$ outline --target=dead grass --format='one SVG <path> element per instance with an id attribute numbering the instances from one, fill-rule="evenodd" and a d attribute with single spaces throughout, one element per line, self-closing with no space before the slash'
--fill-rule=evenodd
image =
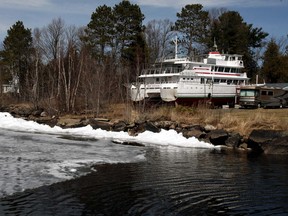
<path id="1" fill-rule="evenodd" d="M 142 120 L 169 120 L 179 122 L 179 123 L 190 124 L 212 125 L 219 129 L 224 129 L 231 132 L 237 132 L 244 136 L 248 136 L 253 129 L 261 129 L 284 130 L 288 130 L 288 109 L 218 109 L 210 109 L 204 106 L 196 107 L 185 107 L 180 106 L 176 107 L 162 107 L 146 109 L 145 113 L 135 109 L 129 109 L 125 108 L 125 114 L 129 121 Z M 118 118 L 122 115 L 118 113 Z M 126 111 L 131 110 L 130 114 Z"/>

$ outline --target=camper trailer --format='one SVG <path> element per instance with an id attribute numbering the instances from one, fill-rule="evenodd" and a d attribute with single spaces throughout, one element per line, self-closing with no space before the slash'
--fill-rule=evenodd
<path id="1" fill-rule="evenodd" d="M 268 108 L 278 108 L 287 107 L 288 105 L 288 83 L 286 86 L 282 84 L 267 84 L 263 85 L 258 85 L 244 86 L 240 88 L 239 99 L 239 105 L 243 108 L 261 108 L 259 107 Z"/>

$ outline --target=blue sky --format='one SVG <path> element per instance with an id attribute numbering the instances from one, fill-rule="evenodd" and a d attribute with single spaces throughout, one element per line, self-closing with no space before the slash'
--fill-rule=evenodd
<path id="1" fill-rule="evenodd" d="M 176 21 L 176 13 L 181 11 L 181 8 L 188 4 L 194 4 L 198 3 L 203 5 L 205 10 L 213 8 L 225 8 L 229 10 L 233 10 L 238 11 L 243 18 L 245 22 L 251 24 L 255 27 L 262 27 L 264 32 L 268 32 L 270 37 L 280 38 L 288 36 L 288 0 L 197 0 L 199 1 L 191 0 L 129 0 L 133 4 L 138 4 L 145 16 L 144 24 L 151 20 L 156 19 L 156 20 L 168 18 L 172 21 Z M 7 30 L 18 20 L 23 21 L 26 28 L 33 28 L 37 27 L 41 28 L 49 24 L 53 19 L 61 17 L 67 25 L 85 26 L 89 23 L 91 15 L 97 7 L 105 4 L 111 7 L 118 3 L 122 0 L 36 0 L 0 0 L 0 44 L 7 34 Z"/>

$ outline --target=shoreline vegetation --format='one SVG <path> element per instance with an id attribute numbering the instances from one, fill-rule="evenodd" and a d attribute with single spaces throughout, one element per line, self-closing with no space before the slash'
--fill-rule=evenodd
<path id="1" fill-rule="evenodd" d="M 146 108 L 144 112 L 140 106 L 136 106 L 125 104 L 115 104 L 108 106 L 100 113 L 96 116 L 94 111 L 85 111 L 72 114 L 50 114 L 43 109 L 35 109 L 32 105 L 26 104 L 17 104 L 8 106 L 0 106 L 0 112 L 10 112 L 14 117 L 18 117 L 44 124 L 48 124 L 52 127 L 57 125 L 63 128 L 83 127 L 90 124 L 93 128 L 100 128 L 105 130 L 118 131 L 127 131 L 131 136 L 135 136 L 139 133 L 149 130 L 153 132 L 158 132 L 162 129 L 173 129 L 187 138 L 194 136 L 200 140 L 232 149 L 271 154 L 288 154 L 288 122 L 287 109 L 265 109 L 261 108 L 255 109 L 240 109 L 236 108 L 218 109 L 211 109 L 202 105 L 196 107 L 172 106 L 163 106 Z"/>

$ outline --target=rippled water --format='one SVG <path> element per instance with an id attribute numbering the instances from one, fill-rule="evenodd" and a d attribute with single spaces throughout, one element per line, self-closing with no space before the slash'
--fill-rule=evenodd
<path id="1" fill-rule="evenodd" d="M 31 181 L 37 181 L 38 177 L 42 185 L 33 189 L 20 190 L 12 195 L 3 195 L 0 201 L 0 215 L 136 215 L 288 215 L 288 157 L 264 157 L 251 158 L 245 153 L 227 153 L 211 150 L 171 147 L 136 147 L 116 145 L 109 141 L 100 141 L 87 140 L 77 141 L 55 138 L 54 136 L 38 135 L 27 138 L 20 132 L 17 143 L 31 143 L 30 148 L 22 148 L 21 151 L 28 153 L 32 151 L 36 154 L 30 160 L 39 159 L 39 167 L 22 161 L 28 160 L 24 154 L 16 157 L 12 164 L 6 164 L 5 158 L 10 156 L 1 155 L 1 174 L 8 175 L 12 178 L 16 177 L 21 170 L 16 170 L 20 160 L 21 168 L 33 177 Z M 86 154 L 91 153 L 90 160 L 100 155 L 117 161 L 117 156 L 120 161 L 145 153 L 146 160 L 133 161 L 129 163 L 111 164 L 107 162 L 94 166 L 95 171 L 90 172 L 90 164 L 80 168 L 89 169 L 90 173 L 84 176 L 79 175 L 70 180 L 60 179 L 56 183 L 49 185 L 57 178 L 52 174 L 43 177 L 40 170 L 48 164 L 66 161 L 71 157 L 78 160 L 76 156 L 80 150 Z M 46 157 L 36 155 L 39 145 L 51 144 L 51 140 L 62 143 L 60 145 L 48 148 L 51 158 L 48 163 L 40 160 Z M 15 186 L 20 181 L 19 188 L 26 182 L 18 178 L 9 180 Z M 6 137 L 5 142 L 14 143 L 17 132 L 11 138 Z M 21 154 L 8 145 L 4 148 L 10 148 L 8 152 Z M 72 148 L 70 155 L 65 154 L 64 149 Z M 1 176 L 2 182 L 8 183 L 7 178 Z M 77 169 L 76 173 L 80 172 L 78 168 L 72 168 L 68 166 L 70 170 Z M 99 143 L 95 148 L 95 143 Z M 59 171 L 59 167 L 54 170 Z"/>

